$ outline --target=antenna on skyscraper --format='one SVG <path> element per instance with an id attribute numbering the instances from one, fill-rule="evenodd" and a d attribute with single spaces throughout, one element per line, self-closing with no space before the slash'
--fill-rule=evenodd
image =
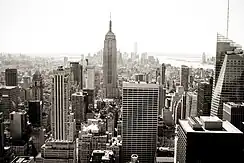
<path id="1" fill-rule="evenodd" d="M 228 0 L 228 4 L 227 13 L 227 31 L 226 36 L 228 39 L 228 35 L 229 25 L 229 0 Z"/>

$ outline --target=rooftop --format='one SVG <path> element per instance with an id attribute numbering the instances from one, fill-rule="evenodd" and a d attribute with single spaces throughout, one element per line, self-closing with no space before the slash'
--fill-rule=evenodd
<path id="1" fill-rule="evenodd" d="M 123 82 L 123 88 L 159 88 L 159 85 L 157 84 L 152 83 L 140 82 Z"/>
<path id="2" fill-rule="evenodd" d="M 20 157 L 16 157 L 11 163 L 29 163 L 34 162 L 34 157 L 24 156 L 18 156 Z"/>
<path id="3" fill-rule="evenodd" d="M 243 134 L 243 133 L 229 122 L 220 120 L 218 117 L 212 116 L 200 116 L 200 118 L 198 117 L 194 117 L 190 118 L 187 120 L 179 120 L 179 123 L 183 129 L 186 133 L 194 133 L 192 132 L 199 133 L 234 133 Z"/>
<path id="4" fill-rule="evenodd" d="M 18 86 L 8 86 L 2 85 L 1 84 L 0 89 L 13 89 L 17 87 Z"/>
<path id="5" fill-rule="evenodd" d="M 226 102 L 228 103 L 224 103 L 224 105 L 228 105 L 230 107 L 243 107 L 244 105 L 244 103 L 238 103 L 230 102 Z"/>

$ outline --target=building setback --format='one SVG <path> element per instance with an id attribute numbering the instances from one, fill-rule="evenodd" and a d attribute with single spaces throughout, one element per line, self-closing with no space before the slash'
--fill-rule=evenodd
<path id="1" fill-rule="evenodd" d="M 110 19 L 109 30 L 107 34 L 106 34 L 104 42 L 103 57 L 103 80 L 104 96 L 107 98 L 114 98 L 118 96 L 117 81 L 117 53 L 116 42 L 116 38 L 113 32 L 112 31 L 112 22 Z"/>

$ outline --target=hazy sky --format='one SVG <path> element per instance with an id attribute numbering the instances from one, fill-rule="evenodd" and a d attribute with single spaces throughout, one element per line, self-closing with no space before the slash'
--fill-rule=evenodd
<path id="1" fill-rule="evenodd" d="M 208 54 L 214 54 L 216 46 L 216 33 L 219 32 L 225 35 L 226 31 L 227 0 L 119 0 L 21 0 L 0 0 L 0 52 L 23 53 L 37 53 L 41 54 L 54 53 L 74 53 L 78 54 L 91 52 L 92 53 L 96 52 L 103 48 L 104 39 L 109 26 L 109 14 L 112 13 L 113 31 L 116 34 L 118 50 L 130 52 L 134 49 L 134 42 L 138 42 L 138 52 L 154 52 L 171 53 L 194 54 L 198 55 L 205 51 Z M 244 46 L 244 0 L 230 0 L 230 24 L 229 37 L 238 43 Z"/>

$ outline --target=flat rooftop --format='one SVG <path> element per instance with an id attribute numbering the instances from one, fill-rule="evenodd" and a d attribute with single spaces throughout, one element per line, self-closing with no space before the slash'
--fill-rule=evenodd
<path id="1" fill-rule="evenodd" d="M 34 157 L 24 156 L 19 156 L 15 158 L 11 163 L 29 163 L 33 162 L 34 163 Z"/>
<path id="2" fill-rule="evenodd" d="M 243 132 L 242 132 L 234 126 L 229 122 L 227 121 L 223 121 L 219 119 L 218 117 L 202 116 L 199 118 L 201 119 L 200 121 L 201 129 L 203 130 L 194 130 L 190 124 L 189 124 L 188 120 L 179 120 L 179 124 L 182 126 L 183 130 L 187 133 L 219 133 L 234 133 L 243 134 Z M 216 129 L 217 130 L 211 129 L 212 130 L 205 129 L 201 121 L 204 123 L 206 122 L 209 123 L 220 123 L 222 121 L 222 130 Z M 199 117 L 195 117 L 196 120 Z"/>
<path id="3" fill-rule="evenodd" d="M 0 89 L 13 89 L 17 87 L 18 86 L 8 86 L 2 85 L 1 87 L 0 85 Z"/>
<path id="4" fill-rule="evenodd" d="M 152 83 L 140 82 L 123 82 L 123 88 L 159 88 L 159 85 L 157 84 Z"/>
<path id="5" fill-rule="evenodd" d="M 227 105 L 231 107 L 244 107 L 244 103 L 238 103 L 230 102 L 226 102 L 228 103 L 224 103 L 224 105 Z"/>

